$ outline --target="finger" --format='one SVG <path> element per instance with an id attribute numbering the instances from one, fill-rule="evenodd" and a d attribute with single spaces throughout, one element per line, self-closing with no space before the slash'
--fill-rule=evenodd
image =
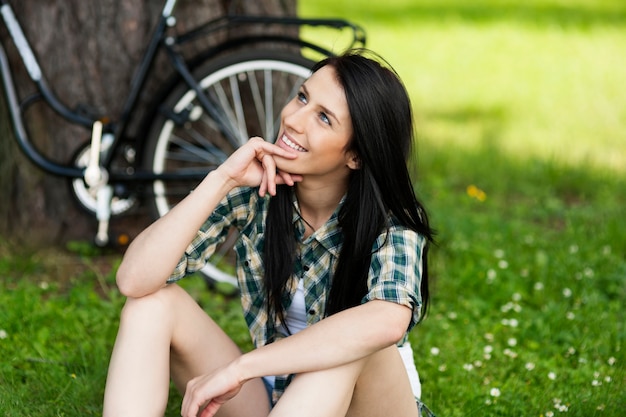
<path id="1" fill-rule="evenodd" d="M 267 176 L 265 172 L 263 172 L 261 182 L 259 186 L 259 195 L 260 197 L 264 197 L 267 191 Z"/>
<path id="2" fill-rule="evenodd" d="M 258 147 L 257 152 L 261 151 L 266 154 L 269 154 L 283 157 L 293 159 L 297 157 L 297 152 L 294 150 L 289 149 L 289 150 L 281 148 L 277 145 L 268 142 L 262 139 L 258 138 L 252 138 L 255 142 Z"/>
<path id="3" fill-rule="evenodd" d="M 297 182 L 302 181 L 302 176 L 297 174 L 292 174 L 282 171 L 278 170 L 277 173 L 278 176 L 277 181 L 278 184 L 283 183 L 292 186 Z"/>
<path id="4" fill-rule="evenodd" d="M 267 183 L 267 190 L 273 197 L 276 193 L 276 166 L 273 157 L 269 155 L 267 155 L 263 158 L 262 162 L 264 169 L 265 174 L 264 177 Z"/>
<path id="5" fill-rule="evenodd" d="M 211 401 L 204 409 L 200 414 L 200 417 L 213 417 L 217 412 L 221 406 L 222 405 L 214 401 Z"/>

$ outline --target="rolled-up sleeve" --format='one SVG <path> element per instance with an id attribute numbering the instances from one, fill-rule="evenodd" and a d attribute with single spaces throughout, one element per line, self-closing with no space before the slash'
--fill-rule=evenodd
<path id="1" fill-rule="evenodd" d="M 422 300 L 420 290 L 420 286 L 422 275 L 422 258 L 425 239 L 414 231 L 401 227 L 393 226 L 379 237 L 375 244 L 374 251 L 372 255 L 368 279 L 368 292 L 362 302 L 374 300 L 384 300 L 407 306 L 412 309 L 413 314 L 411 322 L 407 331 L 411 330 L 420 319 Z"/>

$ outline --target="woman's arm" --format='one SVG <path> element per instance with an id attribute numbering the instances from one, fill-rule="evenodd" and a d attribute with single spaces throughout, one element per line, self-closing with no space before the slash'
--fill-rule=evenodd
<path id="1" fill-rule="evenodd" d="M 200 406 L 210 401 L 208 408 L 212 411 L 206 415 L 216 412 L 220 405 L 234 396 L 245 382 L 253 378 L 269 375 L 276 375 L 309 372 L 337 367 L 366 357 L 398 342 L 404 335 L 409 325 L 412 313 L 410 308 L 389 301 L 374 300 L 328 317 L 296 334 L 245 354 L 221 370 L 209 375 L 201 376 L 189 382 L 183 402 L 182 416 L 195 416 Z"/>
<path id="2" fill-rule="evenodd" d="M 273 156 L 280 156 L 286 158 L 294 158 L 294 154 L 258 138 L 253 138 L 234 153 L 219 167 L 207 175 L 198 187 L 164 216 L 156 221 L 137 236 L 127 250 L 117 273 L 117 284 L 121 292 L 126 296 L 139 297 L 149 294 L 164 286 L 167 279 L 201 226 L 228 192 L 238 186 L 260 186 L 260 193 L 268 192 L 274 195 L 277 182 L 292 185 L 297 178 L 285 173 L 277 175 Z"/>

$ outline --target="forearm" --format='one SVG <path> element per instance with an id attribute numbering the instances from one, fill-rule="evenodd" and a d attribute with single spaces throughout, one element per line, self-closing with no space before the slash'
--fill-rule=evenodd
<path id="1" fill-rule="evenodd" d="M 208 174 L 195 190 L 173 208 L 164 216 L 156 221 L 137 236 L 127 250 L 117 273 L 117 282 L 121 292 L 127 296 L 138 297 L 151 293 L 162 287 L 197 232 L 224 196 L 233 188 L 217 170 Z"/>
<path id="2" fill-rule="evenodd" d="M 361 359 L 398 342 L 403 337 L 411 318 L 411 310 L 405 306 L 390 302 L 375 300 L 333 315 L 294 335 L 248 353 L 244 355 L 234 363 L 244 380 L 262 376 L 308 372 L 335 367 Z"/>

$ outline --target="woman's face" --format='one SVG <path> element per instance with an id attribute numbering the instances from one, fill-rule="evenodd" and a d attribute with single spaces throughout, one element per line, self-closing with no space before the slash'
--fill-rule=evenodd
<path id="1" fill-rule="evenodd" d="M 356 161 L 351 152 L 345 151 L 352 137 L 352 123 L 344 90 L 336 79 L 335 68 L 325 65 L 304 82 L 296 96 L 285 107 L 281 113 L 281 127 L 276 142 L 278 146 L 297 151 L 297 157 L 291 160 L 275 157 L 277 167 L 283 171 L 308 177 L 314 176 L 336 180 L 346 178 L 350 170 L 357 167 Z"/>

